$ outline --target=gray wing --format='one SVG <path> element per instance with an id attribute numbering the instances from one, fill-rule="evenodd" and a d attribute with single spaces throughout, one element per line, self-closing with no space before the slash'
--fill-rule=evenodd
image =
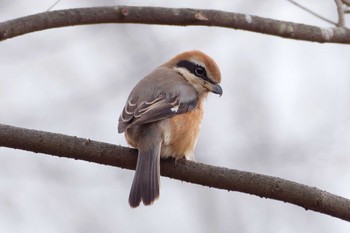
<path id="1" fill-rule="evenodd" d="M 175 71 L 168 68 L 157 68 L 154 72 L 147 76 L 136 85 L 130 94 L 127 102 L 119 118 L 118 130 L 119 134 L 123 132 L 128 128 L 141 124 L 145 124 L 157 121 L 190 111 L 196 108 L 198 104 L 198 98 L 197 93 L 193 87 L 179 74 Z"/>

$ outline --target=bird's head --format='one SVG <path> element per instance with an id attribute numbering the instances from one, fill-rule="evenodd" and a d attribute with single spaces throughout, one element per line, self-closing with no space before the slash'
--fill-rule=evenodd
<path id="1" fill-rule="evenodd" d="M 221 80 L 221 74 L 219 68 L 213 59 L 207 55 L 200 51 L 195 50 L 182 53 L 176 56 L 166 63 L 164 65 L 172 68 L 182 75 L 196 90 L 200 96 L 204 97 L 210 92 L 221 95 L 223 94 L 223 90 L 219 84 Z"/>

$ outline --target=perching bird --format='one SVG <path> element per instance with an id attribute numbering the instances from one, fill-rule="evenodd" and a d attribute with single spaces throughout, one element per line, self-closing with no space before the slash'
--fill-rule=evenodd
<path id="1" fill-rule="evenodd" d="M 136 170 L 129 197 L 129 203 L 131 207 L 138 207 L 142 199 L 144 205 L 150 205 L 159 197 L 160 175 L 160 157 L 173 157 L 177 159 L 184 157 L 190 160 L 194 160 L 194 150 L 196 145 L 203 114 L 203 101 L 207 96 L 209 91 L 221 96 L 223 91 L 220 85 L 221 77 L 220 71 L 216 63 L 207 55 L 199 51 L 187 51 L 176 56 L 169 61 L 160 66 L 144 78 L 134 87 L 129 96 L 126 104 L 120 116 L 118 128 L 119 133 L 125 132 L 125 137 L 129 145 L 138 149 L 138 156 Z"/>

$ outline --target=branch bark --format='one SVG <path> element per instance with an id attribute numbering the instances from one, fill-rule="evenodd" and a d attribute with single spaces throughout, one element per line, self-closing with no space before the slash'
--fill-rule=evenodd
<path id="1" fill-rule="evenodd" d="M 91 24 L 112 23 L 127 23 L 150 24 L 166 25 L 189 26 L 213 26 L 244 30 L 277 36 L 285 38 L 324 43 L 337 43 L 350 44 L 350 30 L 345 28 L 324 28 L 302 24 L 265 18 L 246 14 L 242 14 L 227 12 L 216 10 L 205 10 L 180 8 L 142 7 L 120 6 L 113 7 L 101 7 L 61 10 L 46 12 L 15 19 L 0 23 L 0 41 L 33 32 L 47 29 L 60 27 Z"/>
<path id="2" fill-rule="evenodd" d="M 344 198 L 318 189 L 294 182 L 279 178 L 248 172 L 212 166 L 185 160 L 179 160 L 175 166 L 174 160 L 161 160 L 161 175 L 171 178 L 215 188 L 246 193 L 290 203 L 298 206 L 345 220 L 350 222 L 350 200 Z M 0 124 L 0 147 L 6 147 L 40 153 L 92 162 L 129 169 L 136 169 L 137 150 L 133 149 L 81 138 L 59 134 L 21 128 Z"/>

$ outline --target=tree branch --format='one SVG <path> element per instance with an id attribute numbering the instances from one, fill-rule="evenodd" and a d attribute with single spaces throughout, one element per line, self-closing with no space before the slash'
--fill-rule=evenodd
<path id="1" fill-rule="evenodd" d="M 175 167 L 174 160 L 161 160 L 161 175 L 180 180 L 210 187 L 232 191 L 237 191 L 290 203 L 298 206 L 345 220 L 350 222 L 350 200 L 332 194 L 318 189 L 294 182 L 275 177 L 230 169 L 217 167 L 212 166 L 185 160 L 179 160 Z M 137 155 L 137 151 L 133 149 L 76 137 L 59 134 L 21 128 L 0 124 L 0 146 L 30 151 L 37 153 L 42 153 L 56 156 L 76 159 L 129 169 L 135 169 Z"/>
<path id="2" fill-rule="evenodd" d="M 117 6 L 115 7 L 101 7 L 61 10 L 46 12 L 15 19 L 0 23 L 0 41 L 33 32 L 47 29 L 68 26 L 91 24 L 110 23 L 128 23 L 151 24 L 166 25 L 189 26 L 189 25 L 196 26 L 200 25 L 221 27 L 244 30 L 293 39 L 324 43 L 339 43 L 350 44 L 350 30 L 345 28 L 322 28 L 308 25 L 276 20 L 244 14 L 233 13 L 215 10 L 206 10 L 177 8 L 143 7 Z"/>

